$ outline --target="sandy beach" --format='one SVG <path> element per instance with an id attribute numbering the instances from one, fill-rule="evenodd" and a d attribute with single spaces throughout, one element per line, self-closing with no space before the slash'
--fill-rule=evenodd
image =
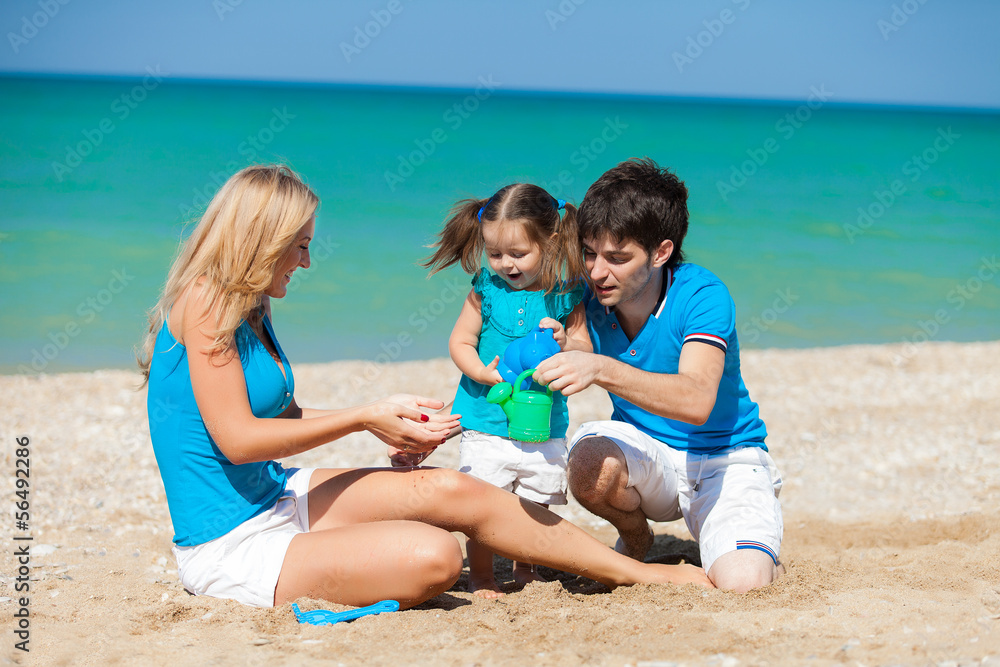
<path id="1" fill-rule="evenodd" d="M 170 549 L 172 528 L 148 433 L 145 391 L 136 391 L 139 373 L 128 371 L 0 377 L 4 513 L 0 586 L 0 659 L 18 664 L 203 664 L 668 665 L 1000 665 L 1000 342 L 743 351 L 743 375 L 769 429 L 768 447 L 783 473 L 786 575 L 774 585 L 747 595 L 665 586 L 608 589 L 588 580 L 546 570 L 549 581 L 489 602 L 466 593 L 464 576 L 452 590 L 412 610 L 325 627 L 299 625 L 288 605 L 266 610 L 188 594 L 179 583 Z M 377 366 L 355 361 L 295 367 L 298 404 L 320 408 L 352 405 L 403 390 L 450 399 L 460 375 L 448 359 Z M 343 467 L 385 465 L 384 445 L 368 434 L 357 434 L 284 462 L 288 465 Z M 30 439 L 30 526 L 20 531 L 14 522 L 16 438 Z M 698 561 L 697 547 L 680 524 L 657 524 L 653 559 Z M 608 396 L 596 388 L 570 399 L 570 426 L 610 415 Z M 556 511 L 610 545 L 615 541 L 613 529 L 572 502 Z M 29 593 L 19 592 L 17 548 L 31 544 Z M 29 611 L 29 654 L 17 649 L 17 612 Z M 457 466 L 457 439 L 431 456 L 429 465 Z M 302 609 L 343 607 L 300 599 Z"/>

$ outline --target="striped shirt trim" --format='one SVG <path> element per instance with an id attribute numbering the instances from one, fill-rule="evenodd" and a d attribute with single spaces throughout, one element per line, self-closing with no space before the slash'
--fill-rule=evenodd
<path id="1" fill-rule="evenodd" d="M 776 566 L 779 564 L 777 556 L 771 548 L 764 544 L 759 542 L 743 540 L 741 541 L 737 541 L 736 546 L 737 550 L 746 549 L 753 549 L 761 551 L 769 555 Z"/>
<path id="2" fill-rule="evenodd" d="M 711 334 L 698 332 L 690 334 L 685 337 L 684 342 L 685 343 L 693 341 L 705 343 L 716 347 L 725 352 L 728 350 L 728 344 L 726 340 L 721 337 Z"/>

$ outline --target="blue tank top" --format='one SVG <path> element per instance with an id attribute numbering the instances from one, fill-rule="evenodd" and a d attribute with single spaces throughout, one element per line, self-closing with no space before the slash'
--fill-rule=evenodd
<path id="1" fill-rule="evenodd" d="M 287 476 L 281 465 L 273 461 L 239 464 L 231 463 L 213 441 L 201 417 L 193 392 L 185 347 L 176 341 L 165 323 L 158 334 L 150 366 L 147 401 L 151 440 L 165 490 L 174 531 L 173 541 L 180 546 L 194 546 L 222 536 L 241 523 L 272 506 L 284 491 Z M 260 418 L 274 418 L 290 405 L 294 391 L 294 380 L 290 367 L 273 331 L 266 315 L 262 321 L 280 356 L 285 375 L 246 321 L 235 332 L 235 341 L 246 379 L 247 394 L 253 414 Z"/>
<path id="2" fill-rule="evenodd" d="M 566 293 L 545 293 L 541 291 L 514 290 L 500 277 L 482 268 L 472 280 L 473 289 L 481 298 L 482 327 L 478 347 L 479 357 L 486 366 L 498 355 L 502 357 L 507 346 L 516 339 L 525 336 L 545 317 L 551 317 L 565 325 L 568 316 L 583 297 L 584 288 L 582 282 Z M 491 388 L 474 381 L 463 373 L 452 409 L 453 413 L 462 415 L 461 424 L 463 429 L 471 429 L 505 438 L 509 437 L 506 415 L 499 405 L 487 403 L 486 396 Z M 564 438 L 568 427 L 568 412 L 565 395 L 554 391 L 550 430 L 550 438 Z"/>

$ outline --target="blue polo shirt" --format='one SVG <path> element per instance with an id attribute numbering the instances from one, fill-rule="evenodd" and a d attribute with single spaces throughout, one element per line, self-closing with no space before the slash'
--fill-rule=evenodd
<path id="1" fill-rule="evenodd" d="M 623 331 L 613 310 L 607 309 L 588 291 L 584 298 L 589 328 L 595 351 L 647 372 L 677 374 L 681 349 L 686 344 L 709 344 L 725 352 L 725 364 L 714 408 L 706 424 L 699 426 L 655 415 L 611 393 L 614 412 L 611 419 L 628 423 L 674 448 L 700 454 L 719 452 L 737 445 L 765 448 L 766 426 L 760 418 L 757 404 L 751 400 L 741 376 L 734 303 L 725 285 L 711 272 L 695 264 L 683 263 L 665 273 L 665 288 L 659 304 L 635 338 L 630 341 Z"/>

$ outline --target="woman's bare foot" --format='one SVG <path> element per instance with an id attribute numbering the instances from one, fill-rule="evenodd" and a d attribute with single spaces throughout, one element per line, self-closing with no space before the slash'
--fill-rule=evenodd
<path id="1" fill-rule="evenodd" d="M 492 573 L 484 575 L 474 575 L 470 573 L 468 585 L 468 592 L 481 598 L 486 599 L 496 599 L 505 595 L 498 586 Z"/>
<path id="2" fill-rule="evenodd" d="M 513 575 L 514 581 L 518 588 L 522 588 L 528 584 L 534 582 L 547 582 L 537 571 L 534 565 L 528 563 L 514 562 Z"/>
<path id="3" fill-rule="evenodd" d="M 650 563 L 645 565 L 651 569 L 648 579 L 642 576 L 642 580 L 652 583 L 670 583 L 676 585 L 681 585 L 692 583 L 707 588 L 715 588 L 715 586 L 701 567 L 684 563 L 674 565 Z"/>

